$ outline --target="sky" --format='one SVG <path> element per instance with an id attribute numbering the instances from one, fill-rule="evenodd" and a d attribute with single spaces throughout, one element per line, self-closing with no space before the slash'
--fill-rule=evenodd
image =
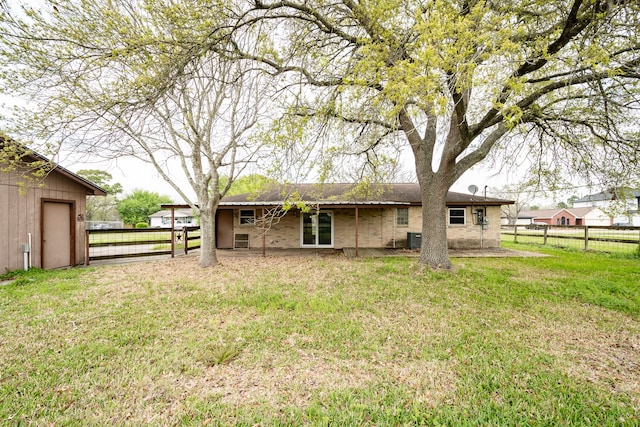
<path id="1" fill-rule="evenodd" d="M 97 169 L 109 172 L 113 176 L 112 183 L 119 183 L 123 186 L 125 194 L 129 194 L 137 189 L 146 190 L 169 196 L 177 203 L 183 203 L 181 196 L 166 182 L 162 178 L 152 166 L 141 161 L 131 158 L 122 158 L 111 161 L 98 161 L 89 163 L 85 161 L 79 162 L 70 157 L 63 155 L 55 160 L 64 167 L 74 172 L 83 169 Z M 469 193 L 469 186 L 474 185 L 478 187 L 478 194 L 483 194 L 486 186 L 487 195 L 491 195 L 500 188 L 514 179 L 497 170 L 493 170 L 481 165 L 468 171 L 452 186 L 451 191 Z M 193 192 L 185 178 L 181 178 L 182 170 L 177 170 L 174 177 L 189 196 L 194 197 Z M 413 155 L 401 157 L 408 170 L 413 170 Z M 0 96 L 0 100 L 5 101 L 5 108 L 10 107 L 6 103 L 7 99 Z"/>

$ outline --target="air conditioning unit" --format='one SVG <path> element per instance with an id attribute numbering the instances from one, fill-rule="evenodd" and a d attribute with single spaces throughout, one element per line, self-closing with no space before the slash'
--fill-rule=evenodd
<path id="1" fill-rule="evenodd" d="M 235 234 L 234 237 L 234 249 L 249 249 L 249 234 Z"/>
<path id="2" fill-rule="evenodd" d="M 407 235 L 407 244 L 409 249 L 420 249 L 421 247 L 422 233 L 414 232 L 408 232 Z"/>

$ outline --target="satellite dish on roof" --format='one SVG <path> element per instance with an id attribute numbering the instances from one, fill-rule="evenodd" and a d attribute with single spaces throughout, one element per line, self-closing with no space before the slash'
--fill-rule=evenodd
<path id="1" fill-rule="evenodd" d="M 468 191 L 474 195 L 475 195 L 478 190 L 478 187 L 475 185 L 471 185 L 468 187 Z"/>

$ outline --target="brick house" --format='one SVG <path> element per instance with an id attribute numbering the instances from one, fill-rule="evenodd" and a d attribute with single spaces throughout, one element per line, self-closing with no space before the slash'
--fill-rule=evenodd
<path id="1" fill-rule="evenodd" d="M 611 216 L 611 224 L 618 225 L 625 225 L 640 226 L 640 189 L 621 188 L 615 190 L 605 191 L 598 193 L 588 195 L 574 201 L 574 207 L 586 208 L 587 207 L 597 207 L 606 212 Z"/>
<path id="2" fill-rule="evenodd" d="M 332 248 L 339 249 L 347 247 L 376 248 L 398 248 L 415 247 L 414 238 L 421 239 L 422 225 L 421 194 L 419 184 L 387 184 L 368 188 L 369 196 L 362 195 L 353 184 L 297 184 L 285 189 L 278 188 L 253 196 L 246 194 L 226 197 L 221 200 L 216 217 L 216 235 L 217 247 L 221 249 L 254 247 L 277 248 Z M 449 192 L 447 198 L 447 233 L 450 248 L 463 248 L 498 247 L 500 243 L 500 206 L 514 202 L 507 200 Z M 297 198 L 288 200 L 294 206 L 286 212 L 280 209 L 286 201 L 283 194 L 295 194 Z M 305 211 L 296 207 L 295 200 L 302 200 L 309 211 Z"/>
<path id="3" fill-rule="evenodd" d="M 531 223 L 565 226 L 606 226 L 611 225 L 611 220 L 602 210 L 596 207 L 581 207 L 577 208 L 560 208 L 525 211 L 520 212 L 519 218 L 531 218 Z"/>

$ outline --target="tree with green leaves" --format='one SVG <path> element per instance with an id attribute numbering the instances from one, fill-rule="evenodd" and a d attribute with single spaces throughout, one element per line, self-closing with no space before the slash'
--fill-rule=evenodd
<path id="1" fill-rule="evenodd" d="M 259 0 L 219 4 L 203 0 L 71 1 L 43 0 L 41 11 L 28 11 L 24 20 L 4 10 L 0 24 L 3 81 L 19 93 L 43 101 L 41 111 L 24 123 L 40 131 L 45 142 L 80 135 L 86 152 L 132 154 L 138 146 L 146 156 L 163 152 L 167 155 L 154 162 L 164 178 L 170 176 L 161 168 L 174 155 L 197 169 L 217 156 L 200 157 L 202 136 L 188 119 L 203 108 L 183 113 L 176 106 L 190 94 L 192 79 L 212 57 L 232 61 L 243 70 L 248 60 L 276 79 L 282 88 L 278 99 L 291 103 L 287 116 L 278 120 L 274 140 L 280 150 L 280 170 L 289 170 L 288 153 L 302 157 L 321 180 L 332 178 L 337 165 L 352 172 L 358 168 L 353 158 L 363 158 L 362 169 L 379 170 L 401 149 L 410 149 L 422 191 L 423 235 L 420 262 L 436 268 L 451 268 L 447 245 L 446 192 L 466 171 L 491 155 L 515 164 L 526 158 L 534 175 L 551 180 L 567 172 L 599 184 L 634 184 L 638 173 L 640 139 L 636 128 L 640 71 L 640 3 L 629 0 L 516 1 L 438 0 L 321 1 Z M 204 243 L 213 229 L 205 220 L 216 206 L 218 174 L 194 172 L 203 223 Z M 163 151 L 156 142 L 172 140 L 164 125 L 175 117 L 183 117 L 190 150 Z M 247 85 L 236 76 L 245 74 L 219 72 L 214 80 Z M 112 133 L 99 132 L 94 123 L 110 122 Z M 140 144 L 141 135 L 160 135 L 153 144 Z M 319 161 L 310 165 L 308 151 L 319 152 Z"/>
<path id="2" fill-rule="evenodd" d="M 277 181 L 260 174 L 248 174 L 250 175 L 245 175 L 238 178 L 231 184 L 225 195 L 234 195 L 247 193 L 250 194 L 257 194 L 262 191 L 268 190 L 272 186 L 277 184 Z M 221 191 L 226 187 L 228 181 L 225 177 L 220 180 L 219 184 Z"/>
<path id="3" fill-rule="evenodd" d="M 117 196 L 123 192 L 122 184 L 118 183 L 110 183 L 113 178 L 110 173 L 102 170 L 92 169 L 77 170 L 76 174 L 86 179 L 102 188 L 107 192 L 107 196 L 88 196 L 86 203 L 86 221 L 114 221 L 118 219 L 118 212 L 117 210 L 118 200 Z"/>
<path id="4" fill-rule="evenodd" d="M 567 203 L 566 201 L 568 207 L 573 207 L 576 200 L 580 199 L 579 198 L 576 194 L 572 195 L 567 199 Z"/>
<path id="5" fill-rule="evenodd" d="M 217 12 L 217 5 L 205 0 L 43 0 L 36 3 L 25 0 L 4 4 L 0 14 L 0 91 L 30 102 L 19 103 L 11 118 L 14 132 L 23 132 L 25 139 L 87 156 L 111 159 L 129 156 L 148 162 L 199 215 L 201 227 L 200 265 L 206 267 L 217 263 L 215 248 L 215 213 L 220 199 L 247 164 L 255 162 L 262 140 L 254 136 L 258 119 L 268 109 L 267 82 L 262 72 L 248 68 L 245 61 L 232 61 L 210 49 L 202 49 L 213 33 L 228 26 L 225 15 Z M 226 177 L 226 186 L 219 187 L 220 177 Z"/>
<path id="6" fill-rule="evenodd" d="M 149 216 L 161 210 L 161 205 L 173 203 L 172 199 L 168 196 L 144 190 L 134 190 L 131 194 L 122 199 L 118 204 L 117 209 L 121 219 L 126 224 L 135 225 L 139 223 L 145 223 L 149 224 Z"/>
<path id="7" fill-rule="evenodd" d="M 254 0 L 230 4 L 224 13 L 234 13 L 236 21 L 231 34 L 213 33 L 203 48 L 220 51 L 229 57 L 254 60 L 290 88 L 295 84 L 305 88 L 289 92 L 291 125 L 279 121 L 279 134 L 291 128 L 294 144 L 319 135 L 332 138 L 332 152 L 363 156 L 365 165 L 375 168 L 379 158 L 376 153 L 400 146 L 409 148 L 413 154 L 417 178 L 422 190 L 423 235 L 420 262 L 436 268 L 451 269 L 447 245 L 447 213 L 445 201 L 447 191 L 464 173 L 490 155 L 503 157 L 511 164 L 526 158 L 533 173 L 544 179 L 558 176 L 558 170 L 598 182 L 637 180 L 640 146 L 637 127 L 640 83 L 640 4 L 636 1 L 584 0 L 560 1 L 398 0 L 325 2 L 320 0 Z"/>
<path id="8" fill-rule="evenodd" d="M 114 177 L 108 172 L 103 170 L 93 169 L 83 169 L 77 171 L 76 174 L 84 178 L 100 187 L 110 194 L 115 195 L 119 194 L 123 192 L 123 186 L 119 183 L 110 183 Z"/>
<path id="9" fill-rule="evenodd" d="M 26 194 L 31 187 L 44 186 L 44 178 L 56 167 L 52 162 L 38 153 L 34 152 L 23 144 L 16 141 L 0 132 L 0 173 L 15 172 L 18 181 L 14 183 L 18 186 L 21 195 Z"/>

